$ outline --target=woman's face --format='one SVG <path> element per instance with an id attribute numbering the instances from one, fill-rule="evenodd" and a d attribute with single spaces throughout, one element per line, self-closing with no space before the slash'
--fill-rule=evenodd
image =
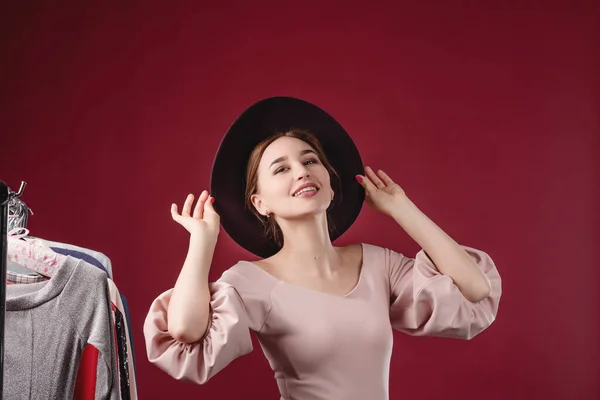
<path id="1" fill-rule="evenodd" d="M 329 173 L 310 145 L 300 139 L 289 137 L 281 137 L 276 140 L 265 149 L 258 167 L 258 192 L 252 196 L 252 202 L 260 213 L 264 215 L 268 212 L 280 218 L 287 219 L 301 218 L 313 214 L 325 212 L 329 206 L 333 196 Z"/>

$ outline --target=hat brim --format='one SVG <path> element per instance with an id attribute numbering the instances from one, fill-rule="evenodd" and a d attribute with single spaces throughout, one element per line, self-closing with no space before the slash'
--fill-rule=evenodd
<path id="1" fill-rule="evenodd" d="M 339 188 L 331 181 L 335 193 L 334 204 L 328 209 L 331 241 L 336 240 L 350 227 L 359 215 L 365 197 L 364 190 L 355 180 L 355 175 L 364 173 L 363 163 L 354 142 L 344 128 L 330 115 L 319 107 L 303 100 L 289 97 L 271 97 L 253 104 L 236 119 L 224 136 L 217 151 L 213 164 L 210 181 L 210 193 L 216 199 L 215 210 L 219 215 L 222 227 L 236 243 L 257 256 L 265 258 L 274 254 L 280 249 L 272 239 L 267 236 L 261 223 L 246 206 L 245 192 L 247 163 L 250 155 L 257 144 L 276 133 L 294 128 L 307 130 L 319 140 L 331 166 L 336 170 L 340 178 Z"/>

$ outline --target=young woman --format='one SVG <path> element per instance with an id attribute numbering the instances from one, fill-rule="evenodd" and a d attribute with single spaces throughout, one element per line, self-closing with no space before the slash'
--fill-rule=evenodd
<path id="1" fill-rule="evenodd" d="M 388 400 L 388 376 L 394 328 L 408 334 L 470 339 L 488 327 L 495 319 L 501 292 L 501 281 L 492 259 L 482 251 L 458 244 L 416 207 L 399 185 L 383 172 L 365 168 L 349 136 L 331 116 L 312 104 L 292 98 L 279 97 L 263 100 L 250 107 L 230 128 L 217 153 L 211 177 L 211 194 L 204 190 L 194 206 L 194 195 L 187 196 L 181 214 L 173 203 L 172 218 L 190 233 L 189 251 L 175 286 L 161 295 L 152 303 L 144 328 L 149 360 L 173 377 L 203 384 L 235 359 L 252 351 L 250 331 L 254 331 L 274 372 L 282 399 Z M 356 219 L 364 199 L 371 207 L 396 221 L 422 248 L 414 258 L 371 244 L 362 243 L 339 247 L 332 244 Z M 209 285 L 208 274 L 221 224 L 236 242 L 261 258 L 255 262 L 239 261 Z"/>

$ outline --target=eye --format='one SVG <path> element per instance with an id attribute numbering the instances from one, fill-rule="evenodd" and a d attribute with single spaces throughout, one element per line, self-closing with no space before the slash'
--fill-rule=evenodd
<path id="1" fill-rule="evenodd" d="M 277 174 L 286 170 L 288 168 L 286 167 L 282 167 L 284 166 L 277 168 L 274 172 L 274 174 Z"/>
<path id="2" fill-rule="evenodd" d="M 304 162 L 305 165 L 313 164 L 317 164 L 319 162 L 315 159 L 310 159 Z"/>

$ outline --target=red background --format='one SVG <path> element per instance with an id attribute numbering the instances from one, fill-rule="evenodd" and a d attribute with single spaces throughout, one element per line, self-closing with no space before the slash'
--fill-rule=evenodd
<path id="1" fill-rule="evenodd" d="M 0 177 L 16 191 L 22 179 L 28 183 L 23 199 L 34 211 L 29 224 L 32 235 L 100 250 L 112 259 L 116 285 L 129 299 L 134 330 L 139 393 L 141 399 L 178 398 L 278 398 L 274 379 L 260 348 L 231 364 L 204 387 L 176 381 L 147 362 L 142 333 L 143 320 L 153 298 L 173 285 L 187 250 L 187 233 L 170 219 L 169 205 L 207 187 L 212 159 L 222 134 L 242 110 L 258 99 L 273 95 L 292 95 L 314 102 L 332 113 L 351 132 L 366 164 L 385 170 L 400 183 L 416 204 L 458 242 L 485 250 L 494 258 L 503 278 L 503 295 L 496 323 L 471 342 L 396 335 L 390 380 L 391 399 L 597 399 L 599 395 L 599 320 L 598 187 L 599 177 L 598 60 L 599 38 L 597 6 L 575 2 L 530 4 L 446 2 L 403 4 L 322 5 L 220 1 L 136 6 L 128 2 L 64 5 L 14 1 L 1 7 L 1 134 Z M 418 247 L 393 221 L 365 208 L 355 225 L 338 243 L 362 241 L 390 247 L 413 257 Z M 223 232 L 217 249 L 212 280 L 239 259 L 251 258 Z"/>

